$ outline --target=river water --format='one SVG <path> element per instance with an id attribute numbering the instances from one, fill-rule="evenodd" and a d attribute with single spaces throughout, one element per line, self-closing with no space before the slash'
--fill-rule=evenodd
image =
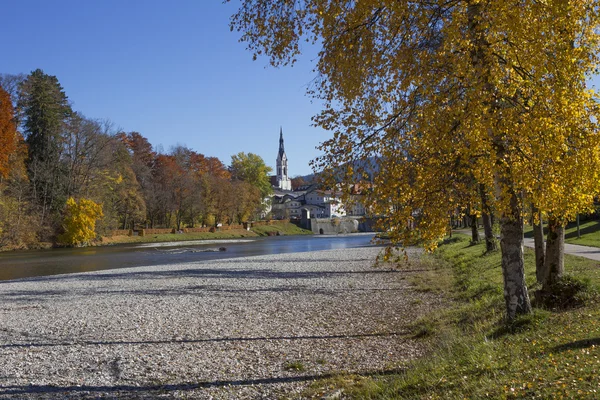
<path id="1" fill-rule="evenodd" d="M 169 243 L 157 243 L 135 244 L 69 249 L 58 249 L 27 251 L 19 251 L 0 253 L 0 281 L 42 276 L 122 268 L 182 263 L 238 257 L 349 248 L 369 246 L 374 234 L 351 234 L 345 235 L 286 236 L 232 240 L 192 241 Z M 226 251 L 219 251 L 219 247 L 225 247 Z"/>

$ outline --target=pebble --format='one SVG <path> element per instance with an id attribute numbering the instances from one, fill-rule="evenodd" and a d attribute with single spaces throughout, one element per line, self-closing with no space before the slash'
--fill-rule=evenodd
<path id="1" fill-rule="evenodd" d="M 153 398 L 236 399 L 275 398 L 301 398 L 303 391 L 316 378 L 338 372 L 371 373 L 417 357 L 423 353 L 422 343 L 411 339 L 406 325 L 443 302 L 436 294 L 412 291 L 405 272 L 373 267 L 373 262 L 381 249 L 377 247 L 361 248 L 262 256 L 32 278 L 0 283 L 0 398 L 38 399 Z"/>

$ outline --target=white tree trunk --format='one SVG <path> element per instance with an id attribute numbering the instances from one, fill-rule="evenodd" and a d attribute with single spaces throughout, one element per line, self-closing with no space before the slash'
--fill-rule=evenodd
<path id="1" fill-rule="evenodd" d="M 502 267 L 504 282 L 504 295 L 506 304 L 507 316 L 509 320 L 514 319 L 517 315 L 531 313 L 531 306 L 526 284 L 524 270 L 523 239 L 523 221 L 519 206 L 519 200 L 514 192 L 511 196 L 511 213 L 507 213 L 503 214 L 500 220 L 501 230 L 501 241 Z"/>

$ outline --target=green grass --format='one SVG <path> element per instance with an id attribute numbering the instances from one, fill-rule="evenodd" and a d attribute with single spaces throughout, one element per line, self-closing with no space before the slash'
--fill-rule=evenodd
<path id="1" fill-rule="evenodd" d="M 104 237 L 96 244 L 99 245 L 129 243 L 144 243 L 167 242 L 198 240 L 220 239 L 224 239 L 248 237 L 257 237 L 255 233 L 243 230 L 233 230 L 229 231 L 217 232 L 212 233 L 208 232 L 187 233 L 175 234 L 170 233 L 164 234 L 148 234 L 144 236 L 126 236 Z"/>
<path id="2" fill-rule="evenodd" d="M 268 236 L 271 231 L 273 235 L 278 232 L 282 235 L 290 235 L 313 234 L 313 232 L 298 227 L 291 223 L 279 223 L 267 226 L 258 226 L 251 228 L 251 232 L 242 229 L 236 230 L 209 232 L 201 232 L 174 234 L 170 233 L 164 234 L 148 234 L 144 236 L 126 236 L 104 237 L 94 245 L 105 245 L 127 243 L 147 243 L 168 242 L 198 240 L 225 239 L 264 236 Z"/>
<path id="3" fill-rule="evenodd" d="M 301 361 L 292 361 L 285 363 L 283 368 L 287 371 L 303 371 L 306 369 L 304 365 Z"/>
<path id="4" fill-rule="evenodd" d="M 590 220 L 580 222 L 580 239 L 577 238 L 577 234 L 576 223 L 569 223 L 565 230 L 565 242 L 567 243 L 587 246 L 596 247 L 600 247 L 600 221 L 596 220 Z M 525 237 L 533 238 L 532 228 L 529 226 L 525 226 Z M 545 226 L 544 232 L 546 235 L 547 231 Z"/>
<path id="5" fill-rule="evenodd" d="M 250 229 L 254 232 L 260 236 L 267 236 L 275 234 L 279 232 L 280 235 L 304 235 L 308 234 L 312 235 L 314 233 L 312 231 L 301 228 L 292 223 L 278 223 L 273 225 L 257 226 Z"/>
<path id="6" fill-rule="evenodd" d="M 509 324 L 504 319 L 500 253 L 486 254 L 484 245 L 470 245 L 468 236 L 456 235 L 448 241 L 424 264 L 429 272 L 419 283 L 417 290 L 424 290 L 429 285 L 436 291 L 445 290 L 450 300 L 448 306 L 415 322 L 411 328 L 415 340 L 425 340 L 431 349 L 428 355 L 407 364 L 401 364 L 383 374 L 371 376 L 344 375 L 316 383 L 311 393 L 320 393 L 324 388 L 341 387 L 347 397 L 365 399 L 500 399 L 559 398 L 592 399 L 600 398 L 600 381 L 597 374 L 600 369 L 600 306 L 596 296 L 587 299 L 587 304 L 579 308 L 554 312 L 536 308 L 533 314 L 520 317 Z M 578 279 L 585 279 L 593 290 L 600 284 L 600 263 L 566 255 L 566 270 Z M 533 252 L 526 250 L 526 277 L 531 296 L 537 287 L 535 283 Z"/>

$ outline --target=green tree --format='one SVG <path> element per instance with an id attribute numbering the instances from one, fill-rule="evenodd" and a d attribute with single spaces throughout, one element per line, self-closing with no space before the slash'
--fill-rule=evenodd
<path id="1" fill-rule="evenodd" d="M 230 170 L 232 180 L 237 180 L 246 182 L 258 188 L 259 192 L 263 199 L 269 196 L 273 192 L 269 174 L 271 173 L 272 169 L 266 165 L 263 159 L 255 154 L 241 152 L 232 156 Z"/>
<path id="2" fill-rule="evenodd" d="M 597 175 L 600 165 L 596 96 L 586 88 L 585 79 L 596 70 L 598 49 L 599 0 L 565 2 L 557 0 L 516 2 L 467 0 L 414 2 L 406 0 L 367 0 L 359 2 L 336 0 L 311 0 L 288 2 L 245 0 L 232 21 L 232 28 L 242 31 L 242 38 L 255 55 L 266 54 L 274 67 L 294 63 L 304 40 L 322 45 L 317 60 L 318 79 L 308 92 L 323 101 L 324 109 L 313 121 L 334 135 L 320 147 L 325 153 L 314 166 L 339 171 L 340 166 L 346 166 L 345 180 L 352 180 L 358 173 L 352 170 L 356 160 L 378 159 L 380 169 L 374 179 L 371 200 L 375 212 L 386 216 L 392 242 L 419 237 L 432 249 L 446 231 L 448 214 L 456 207 L 456 187 L 452 187 L 453 165 L 465 165 L 477 184 L 482 184 L 500 218 L 502 263 L 507 318 L 532 310 L 524 277 L 523 240 L 524 194 L 539 208 L 563 221 L 590 207 L 599 185 Z M 406 229 L 416 220 L 416 229 Z"/>
<path id="3" fill-rule="evenodd" d="M 23 122 L 25 137 L 29 152 L 28 167 L 28 172 L 34 195 L 40 207 L 41 225 L 46 224 L 49 213 L 58 213 L 66 202 L 65 179 L 65 166 L 61 161 L 61 155 L 63 151 L 63 135 L 68 120 L 72 113 L 66 94 L 55 76 L 48 75 L 38 68 L 30 74 L 20 85 L 19 107 L 22 111 L 24 120 Z"/>

